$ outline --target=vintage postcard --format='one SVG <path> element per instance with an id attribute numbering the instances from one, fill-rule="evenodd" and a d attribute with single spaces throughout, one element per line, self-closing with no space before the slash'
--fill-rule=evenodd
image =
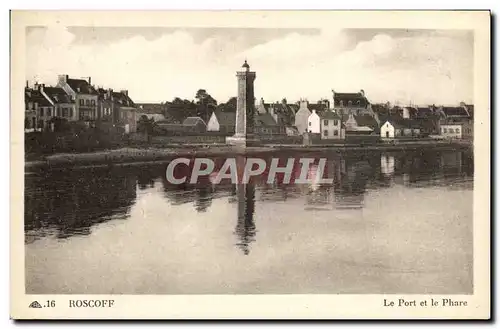
<path id="1" fill-rule="evenodd" d="M 490 319 L 490 11 L 11 11 L 11 19 L 11 295 L 11 318 L 17 319 Z"/>

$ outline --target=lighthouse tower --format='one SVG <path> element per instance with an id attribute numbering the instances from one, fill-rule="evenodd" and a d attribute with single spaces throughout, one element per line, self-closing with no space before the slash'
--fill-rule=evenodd
<path id="1" fill-rule="evenodd" d="M 235 135 L 231 137 L 227 137 L 226 142 L 230 144 L 246 147 L 251 140 L 253 140 L 254 126 L 254 113 L 255 109 L 254 86 L 254 81 L 257 73 L 250 71 L 250 67 L 246 60 L 245 61 L 241 70 L 237 72 L 237 86 L 238 90 L 237 97 L 236 124 L 235 122 Z"/>

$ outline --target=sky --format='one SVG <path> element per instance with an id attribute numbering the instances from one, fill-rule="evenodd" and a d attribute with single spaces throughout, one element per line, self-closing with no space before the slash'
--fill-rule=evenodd
<path id="1" fill-rule="evenodd" d="M 55 86 L 58 74 L 67 74 L 74 79 L 91 76 L 93 85 L 116 90 L 127 89 L 134 102 L 166 102 L 174 98 L 193 99 L 198 89 L 205 89 L 221 104 L 237 94 L 236 73 L 246 59 L 257 76 L 255 83 L 255 97 L 271 103 L 286 98 L 289 102 L 304 99 L 314 102 L 320 99 L 332 99 L 332 90 L 339 92 L 358 92 L 361 88 L 372 103 L 385 102 L 415 105 L 473 103 L 473 35 L 472 31 L 452 30 L 333 29 L 190 28 L 98 27 L 50 27 L 27 27 L 26 79 L 31 83 L 37 82 Z"/>

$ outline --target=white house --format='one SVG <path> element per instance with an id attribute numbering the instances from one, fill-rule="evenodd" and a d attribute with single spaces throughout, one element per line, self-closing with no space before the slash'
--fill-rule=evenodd
<path id="1" fill-rule="evenodd" d="M 386 121 L 381 127 L 380 130 L 380 134 L 382 139 L 390 139 L 395 138 L 396 134 L 396 129 L 394 125 L 390 121 Z"/>
<path id="2" fill-rule="evenodd" d="M 308 128 L 309 116 L 311 115 L 311 111 L 308 108 L 308 106 L 307 101 L 300 101 L 300 106 L 298 111 L 296 112 L 295 117 L 295 125 L 297 128 L 300 134 L 302 134 L 309 131 Z"/>
<path id="3" fill-rule="evenodd" d="M 317 111 L 313 109 L 312 113 L 309 115 L 308 120 L 308 126 L 307 131 L 310 133 L 321 133 L 321 122 L 320 116 L 315 112 Z"/>
<path id="4" fill-rule="evenodd" d="M 334 112 L 330 110 L 327 110 L 319 115 L 320 119 L 321 133 L 321 139 L 343 139 L 345 134 L 344 129 L 342 129 L 342 125 L 341 118 Z"/>
<path id="5" fill-rule="evenodd" d="M 208 122 L 207 125 L 207 131 L 219 131 L 220 127 L 215 111 L 214 111 L 210 117 Z"/>
<path id="6" fill-rule="evenodd" d="M 440 127 L 440 131 L 442 136 L 446 138 L 462 138 L 462 125 L 459 123 L 455 124 L 441 124 Z"/>
<path id="7" fill-rule="evenodd" d="M 236 114 L 232 112 L 228 112 L 214 111 L 208 121 L 207 126 L 207 131 L 214 131 L 226 133 L 234 133 L 235 129 Z"/>

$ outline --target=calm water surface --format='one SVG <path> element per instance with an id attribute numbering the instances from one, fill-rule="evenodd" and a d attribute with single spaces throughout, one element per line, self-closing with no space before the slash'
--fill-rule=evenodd
<path id="1" fill-rule="evenodd" d="M 244 185 L 201 183 L 197 185 L 172 186 L 166 182 L 165 165 L 85 169 L 26 175 L 25 218 L 26 291 L 31 294 L 155 294 L 298 293 L 404 293 L 469 294 L 473 292 L 472 249 L 473 154 L 467 152 L 431 151 L 422 153 L 385 153 L 377 152 L 328 156 L 326 176 L 333 179 L 333 184 L 269 184 L 257 181 Z"/>

